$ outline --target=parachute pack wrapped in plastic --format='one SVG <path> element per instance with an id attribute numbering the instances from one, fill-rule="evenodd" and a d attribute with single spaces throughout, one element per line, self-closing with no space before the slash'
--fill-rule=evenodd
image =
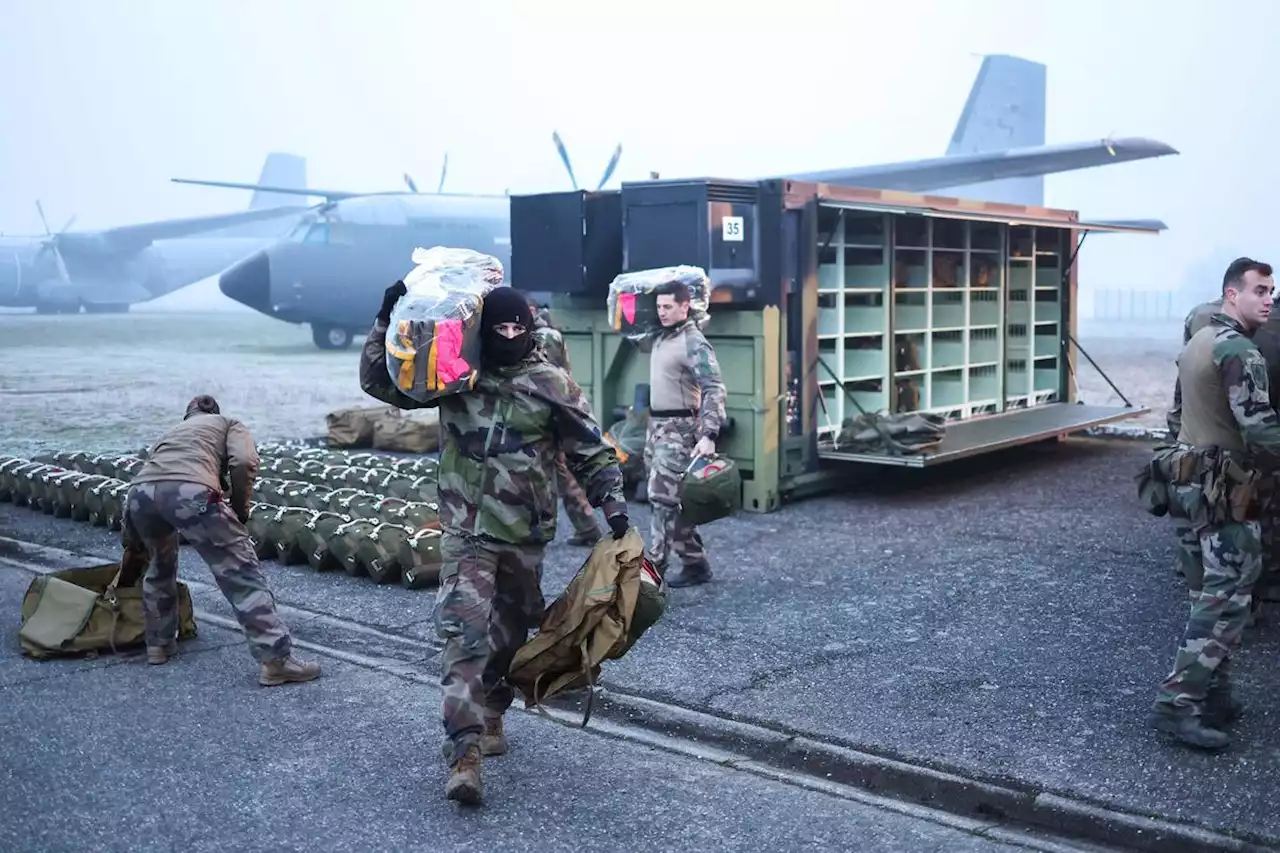
<path id="1" fill-rule="evenodd" d="M 704 270 L 694 266 L 682 265 L 629 272 L 617 276 L 610 285 L 607 306 L 612 328 L 631 340 L 640 340 L 660 330 L 660 323 L 657 314 L 657 289 L 665 284 L 676 282 L 684 284 L 690 291 L 690 308 L 689 317 L 700 329 L 709 321 L 708 302 L 710 291 L 710 281 Z"/>
<path id="2" fill-rule="evenodd" d="M 387 369 L 396 388 L 410 398 L 424 403 L 445 395 L 470 390 L 478 374 L 480 358 L 479 324 L 484 295 L 502 284 L 504 272 L 499 259 L 472 250 L 437 247 L 430 249 L 417 248 L 411 256 L 416 268 L 403 278 L 407 292 L 392 309 L 385 339 Z"/>

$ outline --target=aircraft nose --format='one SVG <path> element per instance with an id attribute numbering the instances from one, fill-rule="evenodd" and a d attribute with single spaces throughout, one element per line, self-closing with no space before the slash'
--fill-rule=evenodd
<path id="1" fill-rule="evenodd" d="M 271 285 L 270 262 L 268 254 L 264 249 L 243 259 L 225 270 L 219 278 L 219 289 L 228 297 L 258 311 L 268 314 L 274 313 L 271 301 Z"/>

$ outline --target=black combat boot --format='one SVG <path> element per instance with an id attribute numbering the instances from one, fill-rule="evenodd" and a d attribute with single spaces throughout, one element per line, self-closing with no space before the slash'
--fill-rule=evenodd
<path id="1" fill-rule="evenodd" d="M 1207 726 L 1201 717 L 1190 714 L 1180 714 L 1171 710 L 1158 702 L 1150 711 L 1147 720 L 1148 726 L 1172 736 L 1179 742 L 1188 746 L 1209 751 L 1218 751 L 1230 746 L 1231 737 L 1218 729 Z"/>
<path id="2" fill-rule="evenodd" d="M 1201 722 L 1209 728 L 1220 729 L 1239 718 L 1244 710 L 1244 705 L 1232 695 L 1230 683 L 1213 683 L 1207 693 L 1201 715 Z"/>
<path id="3" fill-rule="evenodd" d="M 678 588 L 698 585 L 707 583 L 712 579 L 713 575 L 711 568 L 706 562 L 692 565 L 684 565 L 680 574 L 667 580 L 668 587 Z"/>

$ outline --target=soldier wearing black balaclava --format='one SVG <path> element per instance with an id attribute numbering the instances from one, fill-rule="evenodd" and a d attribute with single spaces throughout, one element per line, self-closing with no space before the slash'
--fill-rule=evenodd
<path id="1" fill-rule="evenodd" d="M 439 407 L 442 450 L 438 483 L 442 564 L 435 616 L 437 631 L 445 643 L 442 659 L 444 758 L 451 769 L 445 792 L 448 798 L 473 803 L 482 801 L 481 755 L 500 755 L 508 749 L 502 719 L 513 699 L 513 689 L 504 679 L 514 655 L 540 621 L 544 605 L 540 584 L 543 553 L 555 534 L 557 517 L 556 457 L 561 452 L 594 506 L 602 508 L 616 539 L 630 530 L 623 491 L 623 478 L 614 450 L 604 439 L 579 386 L 535 346 L 533 317 L 524 295 L 504 285 L 484 294 L 480 321 L 481 367 L 472 390 L 440 396 L 425 405 L 397 391 L 385 363 L 385 336 L 392 309 L 405 287 L 401 282 L 386 291 L 383 307 L 363 347 L 360 384 L 369 395 L 403 409 Z"/>

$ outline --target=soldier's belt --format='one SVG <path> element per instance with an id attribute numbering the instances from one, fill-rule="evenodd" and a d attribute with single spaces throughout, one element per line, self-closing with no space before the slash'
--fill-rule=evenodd
<path id="1" fill-rule="evenodd" d="M 689 409 L 663 410 L 651 409 L 648 415 L 652 418 L 696 418 L 699 414 L 697 410 Z"/>

